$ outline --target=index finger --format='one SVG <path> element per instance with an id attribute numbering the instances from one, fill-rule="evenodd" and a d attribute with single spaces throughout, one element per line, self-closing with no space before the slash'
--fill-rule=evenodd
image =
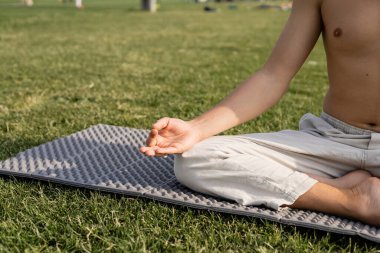
<path id="1" fill-rule="evenodd" d="M 149 147 L 156 146 L 157 144 L 157 139 L 158 131 L 156 129 L 152 129 L 146 142 L 147 146 Z"/>
<path id="2" fill-rule="evenodd" d="M 155 129 L 160 130 L 168 126 L 170 118 L 166 117 L 160 119 L 152 125 L 152 128 Z"/>

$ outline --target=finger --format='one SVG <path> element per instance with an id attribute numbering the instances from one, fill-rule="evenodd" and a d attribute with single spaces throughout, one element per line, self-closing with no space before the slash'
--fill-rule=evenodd
<path id="1" fill-rule="evenodd" d="M 150 133 L 149 137 L 154 138 L 158 135 L 158 130 L 156 129 L 152 129 Z"/>
<path id="2" fill-rule="evenodd" d="M 168 126 L 170 118 L 166 117 L 159 119 L 157 122 L 152 125 L 152 129 L 155 129 L 160 130 Z"/>
<path id="3" fill-rule="evenodd" d="M 145 155 L 151 157 L 155 156 L 158 157 L 167 157 L 168 154 L 164 153 L 157 153 L 156 150 L 160 148 L 158 147 L 151 147 L 153 148 L 147 147 L 143 147 L 139 149 L 141 150 L 140 151 Z"/>
<path id="4" fill-rule="evenodd" d="M 147 140 L 147 146 L 152 147 L 152 146 L 156 146 L 157 144 L 157 139 L 158 131 L 156 129 L 152 129 Z"/>
<path id="5" fill-rule="evenodd" d="M 158 157 L 165 157 L 168 155 L 166 154 L 162 154 L 156 153 L 155 156 Z"/>
<path id="6" fill-rule="evenodd" d="M 143 146 L 145 147 L 141 147 L 140 150 L 140 151 L 144 153 L 149 150 L 151 150 L 155 151 L 161 147 L 156 146 L 150 147 Z"/>
<path id="7" fill-rule="evenodd" d="M 169 147 L 165 148 L 158 148 L 156 151 L 156 153 L 161 154 L 174 154 L 181 153 L 181 152 L 178 148 L 172 147 Z"/>
<path id="8" fill-rule="evenodd" d="M 151 149 L 149 151 L 148 149 L 145 153 L 145 155 L 150 156 L 155 156 L 155 151 Z"/>
<path id="9" fill-rule="evenodd" d="M 142 147 L 138 150 L 140 150 L 140 152 L 144 153 L 150 149 L 149 147 L 144 147 L 146 146 Z"/>

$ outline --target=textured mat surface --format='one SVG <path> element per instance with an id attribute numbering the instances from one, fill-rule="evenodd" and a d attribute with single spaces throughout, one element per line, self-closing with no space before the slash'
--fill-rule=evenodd
<path id="1" fill-rule="evenodd" d="M 138 149 L 143 143 L 148 133 L 147 131 L 106 125 L 97 125 L 90 128 L 66 137 L 44 144 L 21 153 L 12 158 L 0 162 L 0 174 L 19 176 L 100 190 L 150 198 L 166 202 L 197 208 L 256 217 L 284 223 L 349 235 L 356 235 L 380 243 L 380 228 L 373 227 L 362 223 L 339 217 L 307 211 L 299 211 L 288 209 L 284 209 L 278 212 L 259 207 L 248 207 L 196 193 L 181 185 L 176 180 L 173 170 L 173 155 L 166 158 L 147 158 L 140 154 Z"/>

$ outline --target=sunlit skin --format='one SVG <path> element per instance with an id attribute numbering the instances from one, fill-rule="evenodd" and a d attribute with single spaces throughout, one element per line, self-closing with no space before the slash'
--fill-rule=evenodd
<path id="1" fill-rule="evenodd" d="M 324 99 L 323 111 L 353 126 L 380 132 L 380 0 L 294 0 L 292 12 L 281 34 L 266 63 L 219 104 L 193 120 L 187 121 L 171 118 L 163 118 L 154 123 L 145 147 L 139 150 L 148 156 L 161 156 L 169 154 L 179 154 L 191 148 L 195 143 L 235 126 L 255 118 L 277 103 L 287 90 L 290 82 L 304 62 L 321 34 L 325 48 L 329 81 L 329 88 Z M 370 224 L 380 226 L 380 179 L 362 170 L 358 170 L 336 179 L 331 179 L 310 175 L 319 181 L 307 192 L 300 197 L 289 207 L 315 210 L 350 217 Z"/>

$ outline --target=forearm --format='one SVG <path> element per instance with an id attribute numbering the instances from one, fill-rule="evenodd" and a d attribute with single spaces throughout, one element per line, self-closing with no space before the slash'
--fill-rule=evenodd
<path id="1" fill-rule="evenodd" d="M 194 128 L 199 131 L 201 140 L 213 135 L 215 135 L 230 128 L 255 118 L 278 102 L 287 89 L 288 83 L 287 81 L 281 81 L 274 75 L 263 70 L 260 70 L 243 83 L 220 103 L 210 110 L 196 118 L 190 121 Z"/>

